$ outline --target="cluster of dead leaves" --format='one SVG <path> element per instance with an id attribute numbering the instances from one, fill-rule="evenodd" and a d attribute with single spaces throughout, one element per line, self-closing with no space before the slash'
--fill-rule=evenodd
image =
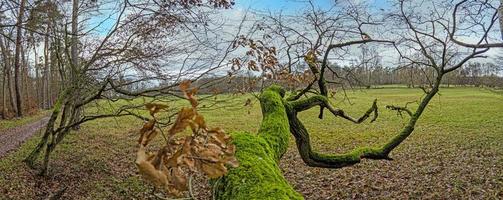
<path id="1" fill-rule="evenodd" d="M 145 104 L 153 118 L 145 124 L 140 131 L 140 137 L 138 142 L 140 147 L 137 153 L 136 164 L 142 176 L 157 187 L 165 189 L 170 195 L 177 196 L 181 196 L 183 191 L 187 191 L 190 187 L 188 181 L 194 173 L 203 173 L 210 178 L 219 178 L 227 173 L 227 165 L 237 167 L 238 163 L 235 157 L 235 147 L 231 142 L 231 137 L 220 128 L 208 128 L 203 116 L 198 113 L 196 108 L 198 103 L 195 97 L 196 89 L 190 89 L 190 82 L 186 81 L 179 86 L 191 104 L 191 107 L 181 109 L 174 124 L 170 127 L 165 136 L 166 140 L 166 145 L 154 152 L 148 151 L 147 147 L 154 138 L 161 133 L 160 129 L 155 126 L 157 121 L 154 115 L 168 106 L 160 104 Z M 188 128 L 192 129 L 192 135 L 183 137 L 176 137 L 177 134 L 182 132 Z"/>
<path id="2" fill-rule="evenodd" d="M 275 73 L 273 77 L 272 78 L 276 80 L 279 80 L 288 85 L 293 87 L 297 84 L 307 84 L 313 81 L 314 77 L 312 73 L 308 70 L 298 73 L 293 73 L 289 72 L 285 69 L 284 69 Z"/>
<path id="3" fill-rule="evenodd" d="M 320 72 L 315 65 L 316 61 L 316 54 L 320 53 L 313 50 L 308 52 L 304 59 L 310 64 L 311 71 L 299 72 L 294 73 L 290 71 L 284 66 L 280 65 L 277 56 L 277 49 L 273 46 L 266 45 L 263 41 L 250 39 L 240 35 L 233 43 L 233 48 L 243 47 L 247 49 L 245 58 L 233 58 L 231 61 L 231 71 L 235 72 L 242 69 L 244 67 L 249 70 L 253 71 L 262 72 L 262 78 L 265 80 L 271 80 L 286 84 L 293 87 L 297 84 L 308 84 L 314 80 L 314 76 Z M 233 73 L 229 73 L 231 77 Z"/>
<path id="4" fill-rule="evenodd" d="M 242 47 L 247 47 L 246 56 L 248 57 L 247 62 L 245 62 L 238 58 L 231 59 L 232 65 L 232 70 L 235 71 L 240 70 L 243 66 L 247 66 L 248 70 L 257 71 L 261 71 L 265 72 L 268 71 L 272 71 L 278 64 L 278 60 L 276 56 L 277 55 L 276 48 L 273 46 L 270 47 L 266 45 L 260 40 L 255 40 L 249 39 L 242 35 L 235 40 L 233 44 L 233 48 Z"/>

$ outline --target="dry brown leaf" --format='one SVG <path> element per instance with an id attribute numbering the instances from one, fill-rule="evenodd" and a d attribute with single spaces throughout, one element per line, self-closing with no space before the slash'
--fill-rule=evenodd
<path id="1" fill-rule="evenodd" d="M 227 155 L 225 156 L 234 157 L 235 151 L 235 145 L 231 144 L 232 145 L 228 145 L 225 150 L 224 153 Z"/>
<path id="2" fill-rule="evenodd" d="M 159 131 L 155 129 L 151 130 L 141 135 L 139 143 L 144 146 L 148 145 L 149 142 L 159 134 Z"/>
<path id="3" fill-rule="evenodd" d="M 214 151 L 209 149 L 202 149 L 197 155 L 199 159 L 204 159 L 204 161 L 206 161 L 216 163 L 220 161 L 219 158 L 219 152 Z"/>
<path id="4" fill-rule="evenodd" d="M 141 128 L 139 132 L 140 132 L 140 136 L 138 142 L 139 144 L 143 144 L 142 142 L 144 138 L 144 136 L 145 134 L 153 129 L 156 121 L 154 120 L 156 119 L 152 119 L 150 120 L 144 124 L 142 128 Z"/>
<path id="5" fill-rule="evenodd" d="M 192 106 L 188 108 L 182 108 L 179 112 L 175 121 L 168 131 L 169 137 L 166 145 L 154 153 L 148 152 L 144 149 L 160 132 L 155 128 L 156 120 L 154 115 L 166 106 L 159 104 L 147 104 L 146 107 L 154 118 L 145 123 L 140 131 L 141 135 L 139 139 L 140 148 L 137 153 L 136 163 L 140 173 L 145 179 L 158 187 L 163 187 L 171 195 L 176 196 L 180 196 L 188 189 L 187 182 L 190 173 L 204 173 L 210 178 L 215 178 L 220 177 L 226 174 L 227 170 L 226 166 L 237 167 L 239 164 L 235 156 L 235 146 L 231 144 L 231 139 L 229 135 L 225 133 L 223 129 L 219 128 L 208 129 L 207 125 L 203 116 L 196 112 L 198 103 L 195 97 L 196 89 L 190 89 L 190 81 L 185 81 L 180 84 L 180 89 L 184 92 L 188 100 Z M 181 138 L 175 138 L 176 134 L 184 131 L 189 125 L 192 130 L 192 135 Z"/>
<path id="6" fill-rule="evenodd" d="M 179 88 L 183 91 L 187 91 L 185 90 L 189 89 L 190 85 L 191 85 L 191 81 L 189 80 L 184 80 L 186 81 L 182 81 L 179 86 Z"/>
<path id="7" fill-rule="evenodd" d="M 230 140 L 230 136 L 224 133 L 221 129 L 216 132 L 209 134 L 211 139 L 213 140 L 213 142 L 219 145 L 224 148 L 226 147 L 226 145 Z"/>
<path id="8" fill-rule="evenodd" d="M 225 166 L 221 163 L 203 163 L 202 166 L 202 171 L 210 178 L 217 178 L 222 176 L 226 174 L 227 172 L 227 170 Z"/>
<path id="9" fill-rule="evenodd" d="M 152 163 L 147 160 L 147 156 L 145 152 L 145 148 L 141 145 L 140 148 L 137 153 L 137 158 L 135 162 L 138 168 L 141 175 L 147 180 L 159 187 L 167 185 L 168 181 L 166 174 L 165 174 L 161 171 L 156 169 Z"/>
<path id="10" fill-rule="evenodd" d="M 175 135 L 175 134 L 183 131 L 188 125 L 189 127 L 189 120 L 191 120 L 195 114 L 194 110 L 191 108 L 182 108 L 179 113 L 175 122 L 169 131 L 168 131 L 170 135 Z"/>
<path id="11" fill-rule="evenodd" d="M 203 116 L 198 114 L 197 116 L 196 114 L 194 121 L 199 127 L 204 129 L 206 128 L 206 124 Z"/>
<path id="12" fill-rule="evenodd" d="M 154 114 L 158 113 L 160 110 L 165 109 L 169 106 L 161 104 L 155 103 L 149 103 L 145 104 L 145 105 L 147 109 L 148 111 L 149 109 L 150 115 L 154 116 Z"/>
<path id="13" fill-rule="evenodd" d="M 172 171 L 171 181 L 176 189 L 182 191 L 188 190 L 187 189 L 187 179 L 186 174 L 179 168 L 181 167 L 175 167 L 177 168 L 173 168 Z"/>
<path id="14" fill-rule="evenodd" d="M 229 156 L 224 160 L 225 164 L 231 165 L 229 166 L 233 167 L 238 167 L 239 165 L 239 163 L 237 159 L 233 156 Z"/>
<path id="15" fill-rule="evenodd" d="M 184 164 L 188 167 L 190 171 L 196 171 L 196 164 L 194 159 L 186 156 L 184 156 L 184 158 L 182 160 Z"/>
<path id="16" fill-rule="evenodd" d="M 176 197 L 179 197 L 183 195 L 183 193 L 175 188 L 174 185 L 168 185 L 166 188 L 169 194 L 170 194 Z"/>
<path id="17" fill-rule="evenodd" d="M 165 165 L 169 168 L 174 167 L 178 167 L 179 160 L 182 155 L 182 151 L 181 150 L 177 150 L 179 151 L 176 151 L 176 153 L 168 157 L 169 158 L 165 161 Z"/>

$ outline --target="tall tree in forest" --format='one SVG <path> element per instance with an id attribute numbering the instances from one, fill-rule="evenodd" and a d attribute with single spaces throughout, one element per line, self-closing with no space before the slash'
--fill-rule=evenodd
<path id="1" fill-rule="evenodd" d="M 9 118 L 12 112 L 17 113 L 16 108 L 15 99 L 12 85 L 11 70 L 12 59 L 9 47 L 7 45 L 6 41 L 0 36 L 0 50 L 2 54 L 3 62 L 3 70 L 2 93 L 2 118 Z M 1 35 L 4 35 L 3 29 L 4 28 L 0 27 L 0 31 Z M 10 111 L 7 106 L 8 106 L 12 109 Z"/>
<path id="2" fill-rule="evenodd" d="M 23 115 L 22 105 L 21 86 L 22 83 L 20 81 L 21 77 L 20 70 L 22 62 L 21 54 L 23 42 L 22 34 L 23 32 L 23 19 L 25 10 L 25 6 L 26 0 L 20 0 L 19 7 L 18 15 L 16 25 L 16 40 L 15 44 L 14 67 L 14 76 L 15 96 L 17 109 L 16 110 L 16 116 L 18 117 L 22 117 Z"/>

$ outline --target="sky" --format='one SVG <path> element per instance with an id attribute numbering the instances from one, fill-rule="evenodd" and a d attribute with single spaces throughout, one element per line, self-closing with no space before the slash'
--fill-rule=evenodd
<path id="1" fill-rule="evenodd" d="M 265 11 L 289 13 L 295 13 L 300 11 L 308 5 L 306 0 L 235 0 L 235 9 L 241 10 L 245 10 L 249 9 L 259 11 Z M 316 7 L 326 8 L 331 6 L 337 1 L 342 2 L 346 2 L 350 1 L 355 3 L 364 2 L 368 3 L 375 11 L 384 10 L 389 10 L 392 6 L 392 0 L 312 0 Z M 491 49 L 486 55 L 493 57 L 500 54 L 501 50 L 497 49 Z"/>
<path id="2" fill-rule="evenodd" d="M 241 11 L 249 9 L 255 11 L 265 11 L 289 13 L 293 14 L 302 10 L 308 5 L 306 0 L 235 0 L 235 5 L 232 10 L 237 11 Z M 99 26 L 98 28 L 99 32 L 101 32 L 105 35 L 107 31 L 112 27 L 115 22 L 115 17 L 106 16 L 111 13 L 109 13 L 106 11 L 102 12 L 99 17 L 91 17 L 88 24 L 92 27 Z M 390 0 L 338 0 L 341 2 L 345 2 L 350 1 L 355 2 L 362 1 L 366 1 L 370 4 L 376 9 L 386 9 L 390 7 Z M 312 0 L 316 7 L 325 8 L 332 6 L 336 0 Z M 111 1 L 107 1 L 106 5 L 104 5 L 105 10 L 115 8 L 118 6 L 117 2 Z"/>
<path id="3" fill-rule="evenodd" d="M 252 11 L 277 13 L 280 12 L 284 14 L 296 14 L 299 12 L 303 12 L 308 5 L 309 7 L 308 0 L 235 0 L 235 4 L 234 8 L 235 12 L 243 12 L 248 9 Z M 364 2 L 368 4 L 374 11 L 378 11 L 381 9 L 387 10 L 387 9 L 391 8 L 390 0 L 313 0 L 313 5 L 322 9 L 326 9 L 331 7 L 338 1 L 339 4 L 344 4 L 350 2 L 356 4 Z M 392 54 L 395 56 L 387 56 L 383 57 L 383 63 L 392 63 L 396 61 L 397 54 L 391 51 L 392 49 L 381 50 L 381 54 Z M 348 60 L 334 60 L 332 61 L 342 65 L 349 65 L 352 59 L 348 57 Z M 235 13 L 236 17 L 237 18 L 238 13 Z"/>
<path id="4" fill-rule="evenodd" d="M 274 13 L 281 12 L 285 14 L 295 14 L 304 10 L 308 5 L 306 0 L 235 0 L 235 6 L 230 10 L 224 11 L 222 18 L 229 23 L 235 20 L 237 24 L 247 10 L 262 12 L 270 12 Z M 387 10 L 392 7 L 392 0 L 337 0 L 342 3 L 353 2 L 357 3 L 362 2 L 368 3 L 377 12 L 382 9 Z M 99 24 L 102 29 L 99 31 L 105 35 L 107 31 L 115 22 L 114 18 L 109 19 L 104 22 L 102 17 L 97 18 L 91 18 L 90 22 L 95 25 Z M 313 3 L 320 8 L 327 8 L 332 6 L 336 0 L 313 0 Z M 488 54 L 499 54 L 495 50 L 491 50 Z M 113 7 L 117 6 L 115 2 L 106 6 Z M 391 58 L 394 56 L 387 56 L 387 58 Z M 385 54 L 389 52 L 380 52 Z"/>
<path id="5" fill-rule="evenodd" d="M 235 0 L 236 4 L 236 7 L 245 9 L 249 8 L 258 10 L 273 11 L 278 11 L 293 12 L 298 11 L 302 9 L 307 5 L 305 0 L 245 0 Z M 368 0 L 366 1 L 377 9 L 385 9 L 390 7 L 390 3 L 389 0 Z M 315 5 L 321 7 L 328 7 L 334 4 L 336 0 L 313 0 Z M 363 0 L 351 0 L 354 2 L 361 1 L 365 1 Z"/>
<path id="6" fill-rule="evenodd" d="M 306 4 L 304 2 L 293 0 L 236 0 L 236 7 L 243 8 L 245 9 L 248 8 L 260 10 L 281 11 L 294 11 L 302 9 Z M 316 5 L 321 6 L 329 6 L 333 4 L 333 0 L 317 0 L 315 1 L 314 1 Z"/>

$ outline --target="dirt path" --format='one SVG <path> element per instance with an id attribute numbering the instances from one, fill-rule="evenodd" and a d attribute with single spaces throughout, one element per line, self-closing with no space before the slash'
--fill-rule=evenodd
<path id="1" fill-rule="evenodd" d="M 49 117 L 45 117 L 37 121 L 22 126 L 13 128 L 5 130 L 0 131 L 0 158 L 4 157 L 9 152 L 16 149 L 18 147 L 26 140 L 33 135 L 39 131 L 39 129 L 43 128 L 48 121 Z"/>

